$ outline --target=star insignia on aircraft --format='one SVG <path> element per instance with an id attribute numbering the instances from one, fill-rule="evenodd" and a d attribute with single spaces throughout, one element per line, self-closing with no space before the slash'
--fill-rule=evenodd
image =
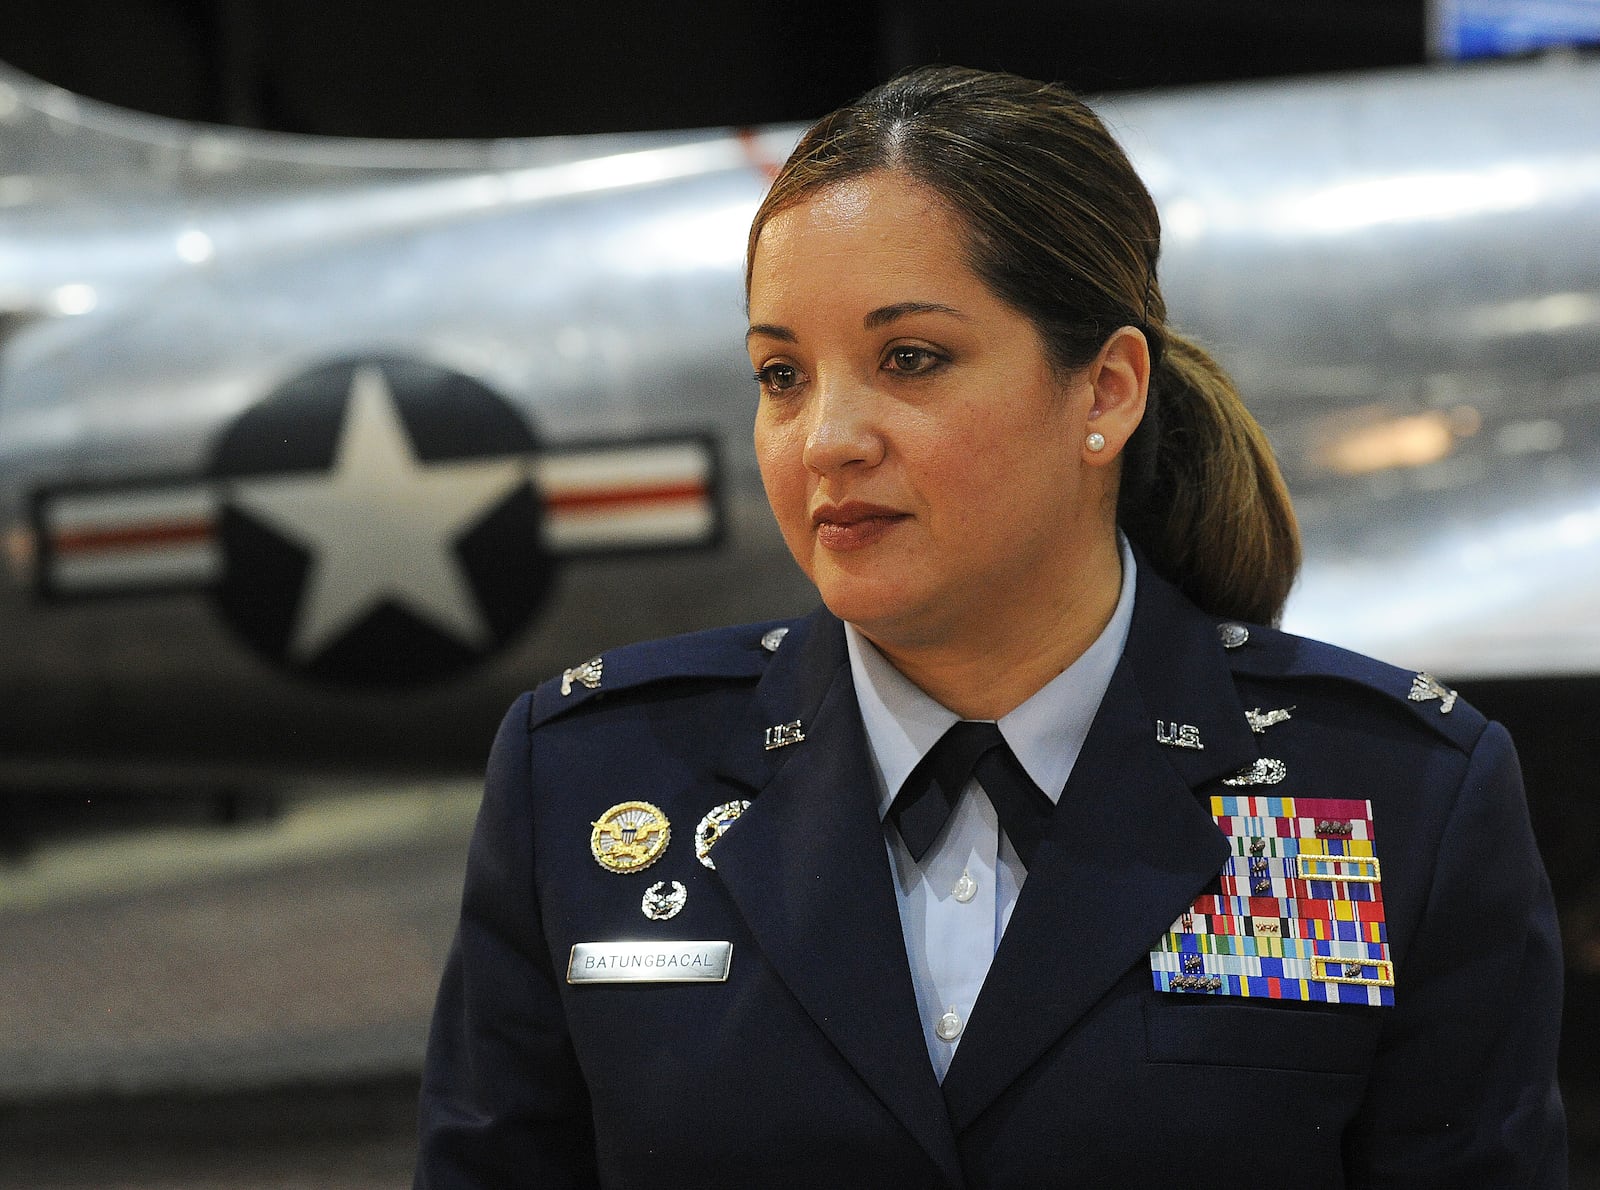
<path id="1" fill-rule="evenodd" d="M 277 667 L 314 679 L 367 687 L 422 685 L 455 675 L 507 646 L 532 621 L 553 591 L 559 567 L 568 560 L 714 547 L 722 537 L 715 442 L 705 434 L 647 435 L 549 448 L 537 440 L 523 410 L 474 377 L 416 358 L 383 355 L 329 362 L 292 375 L 227 423 L 213 445 L 207 472 L 40 488 L 33 499 L 37 590 L 50 601 L 204 591 L 232 633 Z M 585 685 L 599 678 L 598 664 L 571 677 Z"/>
<path id="2" fill-rule="evenodd" d="M 326 474 L 269 476 L 235 483 L 229 502 L 308 550 L 312 558 L 295 619 L 289 652 L 300 661 L 311 660 L 388 599 L 476 650 L 489 644 L 490 634 L 481 605 L 466 580 L 454 548 L 459 538 L 527 481 L 525 465 L 513 458 L 423 462 L 416 455 L 384 373 L 368 364 L 354 370 L 333 466 Z"/>

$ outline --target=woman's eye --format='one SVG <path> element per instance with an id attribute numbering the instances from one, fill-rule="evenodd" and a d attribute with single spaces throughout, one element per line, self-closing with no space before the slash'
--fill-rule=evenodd
<path id="1" fill-rule="evenodd" d="M 943 362 L 943 358 L 928 348 L 913 346 L 899 346 L 891 349 L 887 356 L 886 365 L 890 371 L 909 375 L 923 373 Z"/>
<path id="2" fill-rule="evenodd" d="M 754 378 L 765 390 L 776 392 L 791 388 L 798 380 L 798 372 L 792 365 L 777 363 L 770 364 L 755 371 Z"/>

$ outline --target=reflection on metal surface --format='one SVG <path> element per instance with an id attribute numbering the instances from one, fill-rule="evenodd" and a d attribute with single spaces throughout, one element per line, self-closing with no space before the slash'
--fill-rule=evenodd
<path id="1" fill-rule="evenodd" d="M 203 231 L 196 229 L 188 229 L 179 234 L 176 241 L 176 250 L 180 259 L 189 264 L 200 264 L 209 261 L 215 253 L 214 245 L 210 237 Z"/>
<path id="2" fill-rule="evenodd" d="M 1600 548 L 1583 529 L 1600 493 L 1600 128 L 1571 116 L 1600 92 L 1600 63 L 1571 59 L 1505 69 L 1455 69 L 1343 88 L 1343 101 L 1313 83 L 1275 87 L 1273 103 L 1245 111 L 1222 92 L 1200 93 L 1171 108 L 1155 100 L 1118 100 L 1109 109 L 1172 223 L 1161 268 L 1175 320 L 1215 348 L 1270 433 L 1293 493 L 1305 536 L 1307 564 L 1286 613 L 1285 626 L 1450 678 L 1600 673 Z"/>
<path id="3" fill-rule="evenodd" d="M 1481 338 L 1531 334 L 1548 334 L 1574 330 L 1593 330 L 1600 327 L 1600 297 L 1590 293 L 1559 293 L 1537 298 L 1503 303 L 1466 312 L 1463 328 L 1469 333 Z"/>
<path id="4" fill-rule="evenodd" d="M 1600 638 L 1600 496 L 1589 495 L 1564 505 L 1503 509 L 1499 513 L 1440 529 L 1425 546 L 1398 554 L 1377 548 L 1365 557 L 1354 553 L 1309 559 L 1294 606 L 1297 624 L 1312 635 L 1360 621 L 1378 656 L 1429 656 L 1431 669 L 1456 679 L 1593 673 Z"/>
<path id="5" fill-rule="evenodd" d="M 1532 208 L 1545 196 L 1544 183 L 1533 170 L 1512 166 L 1454 173 L 1428 172 L 1342 182 L 1284 202 L 1274 223 L 1285 230 L 1334 235 L 1383 225 L 1460 219 L 1488 214 L 1505 214 Z"/>
<path id="6" fill-rule="evenodd" d="M 1561 449 L 1566 437 L 1560 422 L 1547 418 L 1525 421 L 1510 422 L 1501 427 L 1495 437 L 1496 448 L 1504 455 L 1522 455 L 1553 452 Z"/>
<path id="7" fill-rule="evenodd" d="M 1482 418 L 1472 407 L 1459 407 L 1448 412 L 1432 412 L 1378 420 L 1333 433 L 1312 454 L 1312 465 L 1343 475 L 1356 476 L 1389 469 L 1425 466 L 1439 461 L 1451 454 L 1458 439 L 1476 434 Z"/>
<path id="8" fill-rule="evenodd" d="M 55 313 L 65 316 L 77 316 L 92 312 L 99 303 L 97 292 L 93 286 L 85 283 L 73 283 L 60 286 L 50 293 L 50 303 Z"/>
<path id="9" fill-rule="evenodd" d="M 1429 339 L 1493 340 L 1532 335 L 1556 335 L 1580 332 L 1591 336 L 1600 331 L 1600 297 L 1590 293 L 1568 292 L 1475 306 L 1443 313 L 1427 313 L 1411 310 L 1399 311 L 1391 320 L 1391 329 L 1398 339 L 1425 342 Z"/>

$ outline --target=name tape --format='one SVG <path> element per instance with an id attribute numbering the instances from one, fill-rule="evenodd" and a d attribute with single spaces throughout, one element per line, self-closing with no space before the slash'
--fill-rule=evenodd
<path id="1" fill-rule="evenodd" d="M 607 983 L 676 983 L 721 982 L 727 980 L 731 966 L 732 941 L 617 941 L 576 943 L 572 948 L 567 975 L 568 984 Z"/>

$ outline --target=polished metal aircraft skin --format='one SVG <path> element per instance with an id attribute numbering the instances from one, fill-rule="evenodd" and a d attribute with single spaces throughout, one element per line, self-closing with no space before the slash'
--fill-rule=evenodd
<path id="1" fill-rule="evenodd" d="M 497 716 L 515 692 L 633 638 L 801 611 L 814 599 L 770 523 L 749 443 L 755 393 L 743 352 L 742 252 L 750 214 L 799 129 L 466 143 L 354 142 L 211 129 L 126 113 L 0 70 L 0 751 L 13 771 L 64 757 L 223 772 L 478 765 Z M 1271 434 L 1298 503 L 1308 559 L 1286 626 L 1455 679 L 1600 673 L 1600 124 L 1600 62 L 1553 60 L 1130 97 L 1100 105 L 1161 202 L 1166 236 L 1161 271 L 1175 323 L 1214 348 Z"/>

